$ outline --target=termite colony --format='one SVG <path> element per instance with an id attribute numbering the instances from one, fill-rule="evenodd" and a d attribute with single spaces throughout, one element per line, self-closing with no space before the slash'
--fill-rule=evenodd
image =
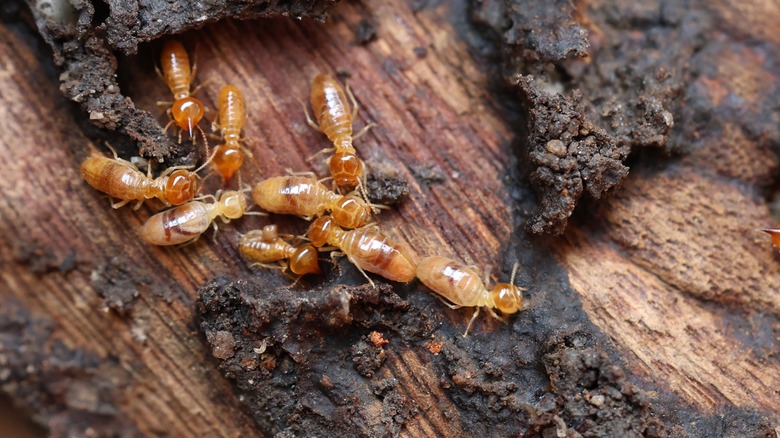
<path id="1" fill-rule="evenodd" d="M 441 257 L 428 257 L 415 264 L 405 250 L 381 231 L 372 220 L 383 206 L 369 203 L 366 185 L 366 168 L 352 143 L 375 124 L 370 123 L 354 136 L 352 124 L 359 108 L 348 86 L 345 91 L 333 77 L 320 74 L 314 78 L 309 99 L 313 111 L 314 121 L 302 101 L 306 119 L 310 125 L 324 134 L 334 146 L 309 157 L 309 162 L 321 154 L 332 154 L 327 160 L 332 175 L 319 181 L 313 173 L 291 173 L 267 178 L 251 187 L 242 185 L 240 169 L 249 153 L 241 134 L 247 116 L 242 92 L 234 85 L 226 85 L 219 91 L 217 116 L 212 122 L 212 131 L 220 131 L 222 142 L 211 153 L 206 135 L 198 125 L 207 112 L 203 103 L 193 96 L 200 87 L 191 90 L 196 70 L 182 44 L 176 41 L 168 41 L 163 46 L 160 59 L 162 77 L 170 89 L 175 102 L 158 102 L 166 107 L 169 120 L 163 131 L 175 124 L 178 128 L 178 142 L 185 130 L 194 144 L 198 132 L 208 159 L 193 172 L 187 167 L 170 167 L 153 179 L 150 165 L 144 173 L 130 162 L 119 158 L 113 150 L 113 159 L 94 153 L 81 164 L 81 175 L 90 186 L 119 200 L 111 205 L 116 209 L 134 200 L 136 210 L 146 199 L 157 199 L 170 208 L 153 215 L 141 227 L 140 236 L 147 243 L 155 245 L 176 245 L 194 242 L 211 226 L 217 229 L 216 218 L 225 223 L 250 214 L 265 215 L 261 212 L 252 212 L 246 192 L 250 192 L 255 205 L 270 213 L 296 215 L 312 222 L 304 236 L 281 235 L 273 224 L 240 235 L 238 246 L 240 254 L 255 266 L 288 270 L 297 277 L 309 274 L 321 274 L 318 252 L 331 251 L 331 256 L 344 255 L 374 285 L 366 271 L 396 282 L 408 283 L 418 278 L 452 308 L 476 307 L 464 337 L 483 306 L 493 318 L 506 322 L 493 309 L 508 315 L 523 309 L 523 289 L 513 285 L 517 264 L 510 283 L 499 283 L 490 291 L 475 271 L 455 261 Z M 230 184 L 236 174 L 238 182 L 236 190 L 220 190 L 215 194 L 201 194 L 199 172 L 209 166 L 221 177 L 224 188 Z M 328 188 L 322 181 L 332 179 L 334 188 Z"/>

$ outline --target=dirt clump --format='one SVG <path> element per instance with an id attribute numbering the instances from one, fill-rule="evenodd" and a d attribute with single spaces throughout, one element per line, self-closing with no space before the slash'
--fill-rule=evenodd
<path id="1" fill-rule="evenodd" d="M 382 345 L 377 347 L 371 339 L 371 332 L 393 333 L 392 345 L 401 347 L 415 340 L 421 340 L 432 329 L 419 312 L 409 312 L 409 303 L 399 297 L 389 285 L 379 283 L 376 290 L 369 285 L 353 286 L 331 284 L 305 291 L 282 288 L 274 289 L 257 280 L 230 280 L 220 277 L 200 289 L 198 304 L 200 325 L 225 376 L 234 381 L 238 394 L 262 429 L 283 436 L 328 429 L 350 434 L 358 433 L 372 436 L 395 435 L 402 424 L 415 414 L 414 402 L 392 385 L 382 371 L 387 354 Z M 376 402 L 381 404 L 380 422 L 371 422 L 359 408 Z M 384 382 L 373 386 L 365 383 L 365 377 Z"/>
<path id="2" fill-rule="evenodd" d="M 582 195 L 586 193 L 596 200 L 617 187 L 629 174 L 625 162 L 631 151 L 649 147 L 671 151 L 669 136 L 676 121 L 682 117 L 679 102 L 689 65 L 678 61 L 689 57 L 701 47 L 702 12 L 686 9 L 684 2 L 666 2 L 658 9 L 635 7 L 628 3 L 582 5 L 563 0 L 549 2 L 507 0 L 476 3 L 471 12 L 472 21 L 492 38 L 504 60 L 500 75 L 514 85 L 525 114 L 516 131 L 527 140 L 522 142 L 530 158 L 529 177 L 540 201 L 537 210 L 526 226 L 534 234 L 561 234 Z M 623 23 L 643 23 L 640 31 Z"/>
<path id="3" fill-rule="evenodd" d="M 630 150 L 627 145 L 620 146 L 603 130 L 593 124 L 575 102 L 559 94 L 546 91 L 543 84 L 532 77 L 519 75 L 516 80 L 529 112 L 528 156 L 533 170 L 530 175 L 531 184 L 536 187 L 540 200 L 539 211 L 529 226 L 530 231 L 537 234 L 542 233 L 562 234 L 568 219 L 584 191 L 596 199 L 621 182 L 628 174 L 628 169 L 623 163 Z"/>
<path id="4" fill-rule="evenodd" d="M 34 413 L 33 419 L 48 429 L 49 435 L 55 437 L 78 436 L 112 436 L 124 438 L 140 436 L 138 430 L 122 415 L 113 402 L 121 399 L 118 392 L 124 391 L 126 378 L 118 365 L 105 362 L 96 354 L 79 348 L 70 348 L 54 334 L 56 326 L 52 321 L 34 316 L 21 304 L 7 298 L 0 309 L 0 389 L 11 397 L 21 409 Z"/>

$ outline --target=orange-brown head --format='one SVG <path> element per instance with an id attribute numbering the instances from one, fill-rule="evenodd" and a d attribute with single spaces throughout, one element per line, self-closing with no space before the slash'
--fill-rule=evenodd
<path id="1" fill-rule="evenodd" d="M 512 314 L 522 310 L 523 303 L 523 299 L 522 289 L 512 284 L 506 283 L 497 283 L 490 292 L 490 297 L 493 307 L 506 314 Z"/>
<path id="2" fill-rule="evenodd" d="M 222 176 L 224 185 L 228 185 L 232 177 L 240 168 L 244 161 L 244 155 L 240 149 L 226 146 L 228 145 L 219 145 L 214 154 L 212 163 L 217 172 Z"/>
<path id="3" fill-rule="evenodd" d="M 289 261 L 290 270 L 297 275 L 314 274 L 321 274 L 322 272 L 319 266 L 318 251 L 313 245 L 307 244 L 297 248 L 290 258 Z"/>
<path id="4" fill-rule="evenodd" d="M 333 206 L 331 214 L 336 223 L 341 227 L 351 229 L 358 228 L 370 222 L 372 213 L 371 208 L 363 199 L 355 196 L 343 196 Z"/>
<path id="5" fill-rule="evenodd" d="M 770 235 L 773 244 L 776 248 L 780 249 L 780 229 L 773 229 L 765 228 L 767 229 L 762 229 L 762 230 Z"/>
<path id="6" fill-rule="evenodd" d="M 186 97 L 175 101 L 171 108 L 172 117 L 181 130 L 187 130 L 191 139 L 193 136 L 193 131 L 205 114 L 205 108 L 203 104 L 199 99 L 192 97 Z"/>
<path id="7" fill-rule="evenodd" d="M 264 242 L 275 242 L 279 237 L 278 231 L 277 229 L 277 225 L 273 224 L 265 225 L 262 230 L 259 234 L 261 238 Z M 250 234 L 254 232 L 252 231 L 250 231 Z M 256 230 L 254 231 L 256 234 Z"/>
<path id="8" fill-rule="evenodd" d="M 360 180 L 364 174 L 364 167 L 362 162 L 354 153 L 338 151 L 330 158 L 330 170 L 336 184 L 343 187 L 354 187 L 358 185 Z"/>
<path id="9" fill-rule="evenodd" d="M 194 173 L 181 169 L 175 171 L 169 175 L 165 185 L 165 192 L 166 200 L 172 205 L 180 205 L 191 200 L 197 193 L 199 186 L 197 177 Z"/>
<path id="10" fill-rule="evenodd" d="M 332 233 L 338 229 L 332 217 L 328 216 L 322 216 L 313 221 L 307 232 L 307 236 L 311 242 L 316 247 L 321 247 L 327 244 Z"/>

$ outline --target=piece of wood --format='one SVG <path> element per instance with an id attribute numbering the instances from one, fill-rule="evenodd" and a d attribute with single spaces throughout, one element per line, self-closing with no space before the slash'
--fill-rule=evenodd
<path id="1" fill-rule="evenodd" d="M 509 327 L 481 316 L 468 340 L 459 337 L 472 311 L 450 311 L 418 283 L 386 289 L 410 304 L 388 304 L 387 320 L 427 322 L 430 326 L 407 336 L 401 327 L 385 327 L 384 359 L 371 378 L 355 368 L 365 326 L 338 326 L 325 335 L 311 328 L 322 350 L 347 347 L 330 366 L 345 378 L 335 392 L 360 395 L 359 406 L 329 401 L 361 422 L 338 421 L 363 434 L 457 435 L 466 432 L 516 434 L 577 427 L 562 400 L 550 402 L 559 409 L 545 412 L 546 395 L 587 397 L 597 407 L 604 394 L 565 386 L 566 348 L 585 332 L 594 351 L 623 359 L 592 358 L 598 371 L 622 366 L 649 401 L 646 406 L 621 377 L 611 377 L 646 429 L 647 412 L 654 409 L 671 429 L 737 409 L 767 413 L 777 409 L 780 374 L 777 359 L 780 265 L 765 237 L 750 231 L 773 223 L 757 189 L 777 172 L 777 159 L 756 137 L 736 128 L 722 141 L 712 133 L 693 154 L 658 172 L 639 171 L 589 219 L 577 218 L 561 240 L 529 238 L 520 226 L 533 204 L 527 183 L 518 175 L 512 128 L 489 90 L 488 79 L 447 17 L 464 12 L 459 3 L 412 10 L 406 1 L 341 3 L 327 24 L 279 19 L 248 22 L 224 21 L 184 35 L 183 42 L 198 49 L 198 82 L 210 81 L 199 94 L 211 109 L 221 84 L 232 83 L 244 90 L 249 118 L 244 135 L 258 139 L 241 175 L 247 184 L 291 170 L 323 172 L 325 166 L 305 162 L 328 142 L 307 125 L 298 100 L 307 98 L 311 78 L 319 72 L 346 72 L 360 107 L 357 129 L 372 121 L 380 124 L 355 143 L 370 170 L 391 169 L 410 186 L 405 202 L 379 216 L 381 227 L 418 259 L 433 254 L 449 256 L 490 271 L 498 280 L 506 280 L 515 258 L 523 263 L 518 283 L 527 288 L 531 308 L 511 318 Z M 250 269 L 235 250 L 236 232 L 262 227 L 269 219 L 247 217 L 180 249 L 145 246 L 136 230 L 157 208 L 111 210 L 108 199 L 82 182 L 77 166 L 95 146 L 79 127 L 85 117 L 61 96 L 48 56 L 29 31 L 0 24 L 0 151 L 6 158 L 0 182 L 0 317 L 0 386 L 56 435 L 86 434 L 89 427 L 103 435 L 256 436 L 282 429 L 296 418 L 271 419 L 277 429 L 257 430 L 257 409 L 241 401 L 265 399 L 229 370 L 229 380 L 219 373 L 225 339 L 203 339 L 196 313 L 197 288 L 217 277 L 251 276 L 274 287 L 284 281 L 277 273 Z M 777 94 L 777 73 L 764 58 L 778 59 L 775 49 L 752 57 L 745 48 L 722 55 L 736 60 L 693 85 L 716 91 L 745 98 L 747 107 L 763 96 L 733 77 L 760 71 Z M 169 92 L 154 73 L 155 51 L 153 45 L 120 60 L 120 82 L 137 106 L 151 111 Z M 397 396 L 410 408 L 388 424 L 379 380 L 397 379 Z M 298 386 L 312 389 L 300 404 L 316 414 L 324 384 L 312 372 Z M 296 290 L 298 306 L 325 301 L 315 280 Z M 375 26 L 377 38 L 361 46 L 354 41 L 364 19 Z M 276 216 L 282 232 L 303 232 L 304 222 Z M 353 270 L 340 279 L 334 269 L 327 281 L 361 281 Z M 356 307 L 370 316 L 375 309 L 367 298 Z M 754 6 L 778 18 L 768 1 Z M 733 157 L 709 166 L 709 156 Z M 693 414 L 669 414 L 679 406 Z M 724 2 L 721 10 L 734 11 L 732 3 Z M 283 296 L 271 291 L 261 299 Z"/>

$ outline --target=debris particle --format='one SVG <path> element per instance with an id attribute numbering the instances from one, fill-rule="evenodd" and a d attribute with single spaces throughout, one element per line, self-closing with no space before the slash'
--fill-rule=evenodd
<path id="1" fill-rule="evenodd" d="M 428 349 L 432 354 L 437 355 L 441 352 L 444 343 L 440 341 L 429 341 L 426 345 Z"/>
<path id="2" fill-rule="evenodd" d="M 357 30 L 355 34 L 355 40 L 356 44 L 362 45 L 366 45 L 377 38 L 377 34 L 376 27 L 372 20 L 366 19 L 364 18 L 359 22 Z"/>
<path id="3" fill-rule="evenodd" d="M 382 334 L 376 331 L 372 331 L 368 336 L 368 339 L 372 342 L 375 347 L 381 347 L 381 346 L 389 343 L 389 341 L 383 338 Z"/>

